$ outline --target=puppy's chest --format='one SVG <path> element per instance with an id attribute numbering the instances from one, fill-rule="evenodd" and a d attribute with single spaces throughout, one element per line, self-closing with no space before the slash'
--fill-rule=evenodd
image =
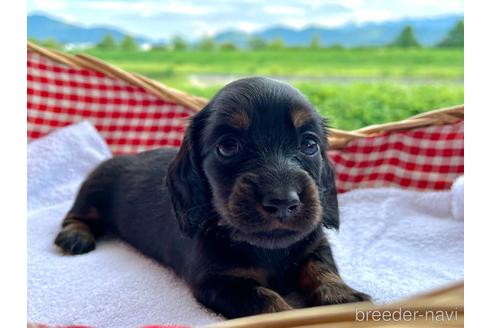
<path id="1" fill-rule="evenodd" d="M 285 263 L 281 265 L 271 266 L 267 266 L 267 286 L 275 290 L 280 291 L 284 291 L 286 292 L 292 289 L 297 285 L 297 281 L 299 276 L 299 266 Z"/>
<path id="2" fill-rule="evenodd" d="M 246 268 L 256 275 L 255 279 L 260 281 L 265 285 L 271 288 L 279 291 L 284 290 L 288 290 L 294 287 L 298 278 L 301 259 L 294 256 L 290 256 L 287 254 L 272 254 L 267 253 L 265 254 L 257 254 L 251 258 Z"/>

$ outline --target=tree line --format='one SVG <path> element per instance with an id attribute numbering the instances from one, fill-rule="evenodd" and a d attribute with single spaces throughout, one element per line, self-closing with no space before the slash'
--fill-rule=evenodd
<path id="1" fill-rule="evenodd" d="M 182 37 L 176 36 L 167 44 L 159 44 L 151 46 L 153 50 L 162 50 L 181 51 L 190 50 L 213 51 L 217 50 L 226 51 L 238 50 L 238 46 L 234 43 L 230 42 L 218 42 L 211 37 L 205 37 L 194 43 L 189 43 Z M 127 35 L 118 43 L 111 34 L 107 34 L 103 38 L 94 48 L 104 50 L 111 50 L 134 51 L 139 50 L 139 45 L 131 36 Z M 454 27 L 450 29 L 446 36 L 433 47 L 439 48 L 464 48 L 464 21 L 459 21 Z M 422 46 L 416 37 L 411 25 L 405 26 L 395 39 L 385 46 L 396 48 L 418 48 Z M 247 49 L 252 50 L 276 50 L 288 48 L 294 48 L 287 45 L 282 38 L 274 38 L 271 42 L 256 36 L 251 36 L 247 42 Z M 340 45 L 332 45 L 328 47 L 322 45 L 319 35 L 312 35 L 309 45 L 295 48 L 307 48 L 313 49 L 330 48 L 344 48 Z M 64 48 L 62 45 L 51 39 L 44 42 L 37 42 L 47 47 L 58 49 Z"/>
<path id="2" fill-rule="evenodd" d="M 435 45 L 435 47 L 445 48 L 450 47 L 464 47 L 464 21 L 459 21 L 448 33 L 444 38 Z M 389 46 L 393 47 L 412 48 L 417 48 L 422 46 L 418 41 L 411 26 L 406 26 Z"/>

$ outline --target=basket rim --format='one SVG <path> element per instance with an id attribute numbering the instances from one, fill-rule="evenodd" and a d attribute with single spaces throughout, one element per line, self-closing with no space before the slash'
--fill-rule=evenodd
<path id="1" fill-rule="evenodd" d="M 113 78 L 122 80 L 128 83 L 142 88 L 163 100 L 173 102 L 188 107 L 197 112 L 207 105 L 208 99 L 201 97 L 191 95 L 187 93 L 170 87 L 162 83 L 139 74 L 129 72 L 87 54 L 82 54 L 70 55 L 57 50 L 45 48 L 27 40 L 27 50 L 45 57 L 51 60 L 68 66 L 74 68 L 82 68 L 98 72 Z M 362 138 L 377 136 L 386 132 L 392 132 L 415 129 L 428 126 L 450 124 L 459 122 L 464 120 L 464 103 L 459 105 L 431 110 L 399 121 L 377 124 L 350 131 L 333 128 L 329 127 L 329 137 L 330 149 L 340 149 L 345 147 L 350 141 Z"/>
<path id="2" fill-rule="evenodd" d="M 122 80 L 132 85 L 140 87 L 166 101 L 170 101 L 190 108 L 197 112 L 203 108 L 209 102 L 205 98 L 194 96 L 182 91 L 172 88 L 154 80 L 152 80 L 139 74 L 127 72 L 120 68 L 89 55 L 83 54 L 70 55 L 57 50 L 44 48 L 27 40 L 27 49 L 28 51 L 45 57 L 55 62 L 74 68 L 81 68 L 95 71 L 116 79 Z"/>
<path id="3" fill-rule="evenodd" d="M 464 279 L 404 299 L 384 304 L 375 304 L 368 302 L 329 305 L 307 308 L 296 309 L 282 312 L 262 314 L 219 322 L 206 325 L 204 328 L 259 328 L 318 327 L 386 327 L 388 323 L 392 327 L 408 327 L 408 323 L 404 320 L 383 322 L 378 320 L 357 320 L 355 315 L 356 309 L 364 311 L 376 311 L 380 313 L 387 311 L 393 312 L 404 311 L 416 311 L 451 312 L 456 311 L 456 328 L 462 324 L 464 317 Z M 417 317 L 411 327 L 436 327 L 427 321 Z"/>

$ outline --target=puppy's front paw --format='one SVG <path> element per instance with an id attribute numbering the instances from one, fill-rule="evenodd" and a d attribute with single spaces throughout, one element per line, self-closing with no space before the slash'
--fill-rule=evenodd
<path id="1" fill-rule="evenodd" d="M 333 283 L 320 286 L 315 290 L 312 301 L 313 301 L 313 305 L 326 305 L 359 302 L 367 301 L 371 301 L 371 297 L 364 293 L 358 291 L 354 289 L 343 283 Z"/>
<path id="2" fill-rule="evenodd" d="M 95 248 L 95 241 L 94 237 L 91 232 L 79 229 L 73 229 L 69 227 L 63 229 L 57 236 L 55 240 L 55 244 L 61 248 L 64 253 L 75 255 L 82 254 L 89 252 Z"/>
<path id="3" fill-rule="evenodd" d="M 262 287 L 257 287 L 257 291 L 260 297 L 264 300 L 265 304 L 264 308 L 262 313 L 271 313 L 284 311 L 293 309 L 279 294 L 272 290 L 268 288 Z"/>

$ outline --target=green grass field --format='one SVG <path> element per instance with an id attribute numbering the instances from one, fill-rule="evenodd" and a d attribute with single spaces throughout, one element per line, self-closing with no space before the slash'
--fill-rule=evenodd
<path id="1" fill-rule="evenodd" d="M 256 51 L 156 51 L 131 53 L 115 51 L 88 50 L 88 53 L 125 70 L 142 74 L 171 86 L 193 94 L 209 98 L 229 80 L 243 76 L 260 75 L 275 77 L 289 81 L 305 93 L 322 114 L 329 117 L 332 126 L 344 129 L 355 129 L 371 124 L 399 120 L 424 111 L 463 103 L 464 95 L 463 81 L 464 71 L 463 62 L 464 54 L 462 49 L 374 49 L 291 49 Z"/>

